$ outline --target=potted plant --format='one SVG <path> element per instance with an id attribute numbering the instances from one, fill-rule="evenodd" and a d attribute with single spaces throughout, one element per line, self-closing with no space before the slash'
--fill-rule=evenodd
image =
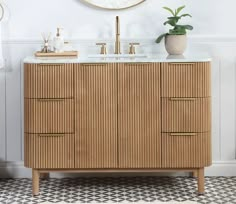
<path id="1" fill-rule="evenodd" d="M 169 25 L 173 27 L 173 28 L 170 29 L 169 32 L 161 35 L 156 39 L 156 43 L 160 43 L 161 42 L 164 37 L 165 39 L 165 47 L 167 51 L 170 55 L 179 55 L 183 54 L 186 48 L 187 44 L 187 35 L 186 37 L 187 30 L 191 30 L 194 28 L 190 25 L 182 25 L 178 24 L 179 20 L 183 18 L 184 17 L 193 17 L 189 14 L 184 14 L 180 15 L 180 13 L 185 7 L 186 6 L 182 6 L 178 8 L 174 10 L 173 10 L 167 7 L 162 7 L 166 10 L 172 14 L 172 16 L 168 17 L 168 20 L 163 24 L 165 25 Z"/>

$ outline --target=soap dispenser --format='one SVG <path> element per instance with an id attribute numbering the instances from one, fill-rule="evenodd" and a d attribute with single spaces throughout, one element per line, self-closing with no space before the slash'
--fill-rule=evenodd
<path id="1" fill-rule="evenodd" d="M 54 50 L 56 53 L 60 53 L 64 51 L 64 39 L 61 34 L 61 32 L 62 28 L 57 28 L 57 33 L 55 37 L 54 38 L 53 42 Z"/>

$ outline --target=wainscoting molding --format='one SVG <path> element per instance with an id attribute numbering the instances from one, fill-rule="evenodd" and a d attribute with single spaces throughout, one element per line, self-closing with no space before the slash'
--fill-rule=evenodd
<path id="1" fill-rule="evenodd" d="M 236 176 L 236 84 L 236 36 L 214 36 L 202 35 L 200 36 L 189 36 L 189 46 L 187 52 L 191 52 L 195 53 L 200 52 L 208 53 L 213 58 L 212 65 L 212 130 L 213 158 L 214 162 L 212 167 L 206 169 L 207 175 L 221 175 Z M 32 54 L 41 47 L 41 39 L 10 39 L 8 40 L 3 40 L 3 50 L 6 61 L 6 68 L 0 71 L 0 176 L 10 175 L 13 177 L 24 177 L 31 175 L 30 171 L 24 168 L 22 161 L 24 157 L 23 152 L 23 87 L 22 62 L 23 58 Z M 108 43 L 108 52 L 113 53 L 114 39 L 97 39 L 93 40 L 87 39 L 67 39 L 77 49 L 84 55 L 99 52 L 99 48 L 94 43 L 104 41 Z M 139 53 L 155 53 L 157 57 L 161 53 L 165 53 L 164 47 L 163 43 L 159 45 L 155 44 L 153 39 L 122 39 L 123 53 L 128 53 L 128 42 L 139 41 L 141 44 L 137 49 Z"/>

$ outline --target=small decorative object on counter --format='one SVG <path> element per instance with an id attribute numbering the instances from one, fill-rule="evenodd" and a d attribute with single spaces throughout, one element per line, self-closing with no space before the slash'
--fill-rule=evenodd
<path id="1" fill-rule="evenodd" d="M 166 10 L 169 11 L 172 15 L 173 16 L 167 18 L 169 19 L 163 24 L 165 25 L 169 25 L 173 27 L 174 28 L 170 29 L 168 33 L 165 33 L 161 35 L 156 39 L 156 43 L 160 43 L 164 37 L 165 39 L 165 47 L 167 52 L 171 55 L 182 55 L 186 49 L 187 45 L 187 35 L 186 37 L 187 30 L 193 30 L 193 27 L 190 25 L 181 25 L 177 24 L 182 17 L 193 17 L 189 14 L 185 14 L 179 15 L 181 11 L 186 7 L 184 6 L 182 6 L 178 8 L 174 10 L 173 10 L 167 7 L 162 7 Z"/>
<path id="2" fill-rule="evenodd" d="M 73 58 L 78 58 L 79 54 L 79 53 L 77 50 L 73 49 L 72 45 L 67 42 L 64 42 L 64 40 L 60 33 L 60 29 L 62 28 L 57 28 L 57 35 L 54 39 L 53 43 L 54 51 L 51 50 L 49 44 L 51 33 L 46 37 L 45 33 L 44 35 L 43 33 L 42 35 L 44 42 L 43 48 L 39 51 L 35 52 L 35 57 L 41 59 L 50 59 L 54 58 L 56 59 Z"/>
<path id="3" fill-rule="evenodd" d="M 50 32 L 47 37 L 44 33 L 42 33 L 42 37 L 44 42 L 43 47 L 41 51 L 43 53 L 48 53 L 52 52 L 50 49 L 49 42 L 51 34 Z"/>
<path id="4" fill-rule="evenodd" d="M 61 32 L 62 28 L 57 28 L 57 32 L 56 37 L 55 36 L 53 40 L 54 52 L 59 53 L 64 52 L 64 39 L 62 35 L 61 36 Z"/>

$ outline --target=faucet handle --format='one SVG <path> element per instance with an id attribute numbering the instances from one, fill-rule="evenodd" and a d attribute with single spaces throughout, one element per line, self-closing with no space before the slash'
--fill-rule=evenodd
<path id="1" fill-rule="evenodd" d="M 107 52 L 106 43 L 96 43 L 96 45 L 100 45 L 101 47 L 101 49 L 100 54 L 104 54 L 103 55 L 107 54 Z"/>
<path id="2" fill-rule="evenodd" d="M 129 50 L 129 54 L 136 54 L 135 45 L 140 45 L 140 43 L 129 43 L 130 47 Z"/>

